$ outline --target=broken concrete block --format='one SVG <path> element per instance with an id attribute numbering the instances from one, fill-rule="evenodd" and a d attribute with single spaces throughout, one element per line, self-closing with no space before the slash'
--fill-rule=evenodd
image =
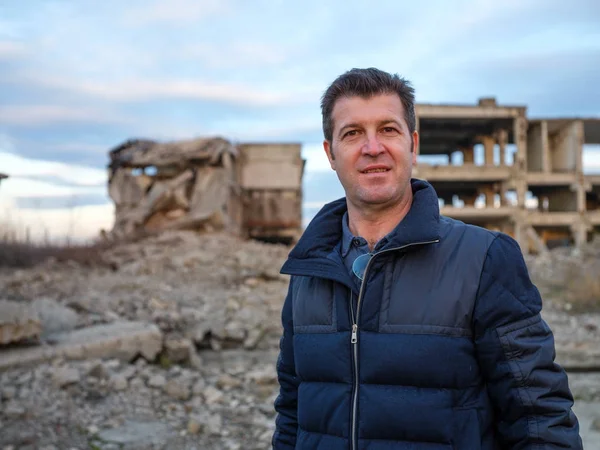
<path id="1" fill-rule="evenodd" d="M 0 371 L 11 367 L 24 366 L 58 358 L 71 359 L 93 359 L 116 358 L 129 361 L 139 355 L 149 360 L 153 360 L 162 349 L 162 334 L 156 325 L 142 322 L 116 322 L 109 324 L 103 324 L 68 332 L 55 334 L 49 337 L 48 342 L 53 345 L 46 345 L 22 349 L 11 349 L 0 353 Z"/>
<path id="2" fill-rule="evenodd" d="M 27 339 L 38 339 L 42 331 L 42 325 L 39 316 L 29 303 L 0 300 L 0 345 L 12 343 Z"/>

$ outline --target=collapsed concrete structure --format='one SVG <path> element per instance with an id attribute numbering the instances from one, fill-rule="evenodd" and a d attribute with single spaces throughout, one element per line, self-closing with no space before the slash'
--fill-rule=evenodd
<path id="1" fill-rule="evenodd" d="M 299 144 L 273 144 L 247 143 L 236 145 L 222 138 L 207 138 L 165 143 L 146 140 L 129 140 L 110 151 L 109 194 L 115 204 L 115 222 L 111 235 L 117 238 L 134 235 L 141 232 L 156 232 L 168 229 L 227 229 L 241 236 L 274 240 L 294 240 L 301 231 L 302 180 L 304 165 Z"/>
<path id="2" fill-rule="evenodd" d="M 416 176 L 426 179 L 435 187 L 442 204 L 442 214 L 488 228 L 503 231 L 513 236 L 525 251 L 545 252 L 548 245 L 571 243 L 581 247 L 596 232 L 600 232 L 600 176 L 585 176 L 583 172 L 583 145 L 588 144 L 600 144 L 600 119 L 527 119 L 525 106 L 499 106 L 494 98 L 482 98 L 477 105 L 445 105 L 417 104 L 417 125 L 421 138 L 418 151 L 420 155 L 444 155 L 447 163 L 438 165 L 420 163 L 415 172 Z M 484 157 L 476 165 L 475 156 L 476 150 Z"/>

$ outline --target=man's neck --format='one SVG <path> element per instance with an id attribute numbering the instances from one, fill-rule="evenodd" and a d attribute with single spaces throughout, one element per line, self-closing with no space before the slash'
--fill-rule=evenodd
<path id="1" fill-rule="evenodd" d="M 391 232 L 404 218 L 411 208 L 413 196 L 410 189 L 406 196 L 399 202 L 391 207 L 383 209 L 370 209 L 358 208 L 350 203 L 348 203 L 348 220 L 351 233 L 355 236 L 360 236 L 367 240 L 370 250 L 373 250 L 377 242 Z"/>

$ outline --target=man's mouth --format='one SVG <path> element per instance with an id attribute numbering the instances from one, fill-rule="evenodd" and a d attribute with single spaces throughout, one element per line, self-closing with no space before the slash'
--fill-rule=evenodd
<path id="1" fill-rule="evenodd" d="M 385 168 L 378 168 L 374 169 L 368 169 L 361 172 L 363 173 L 380 173 L 389 171 L 389 169 Z"/>

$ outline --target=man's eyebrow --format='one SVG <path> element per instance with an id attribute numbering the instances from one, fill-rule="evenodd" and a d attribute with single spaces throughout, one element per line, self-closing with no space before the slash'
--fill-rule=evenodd
<path id="1" fill-rule="evenodd" d="M 403 128 L 402 127 L 401 123 L 394 119 L 386 119 L 381 121 L 377 124 L 380 126 L 388 124 L 394 124 L 401 128 Z"/>
<path id="2" fill-rule="evenodd" d="M 340 128 L 340 129 L 338 132 L 338 136 L 341 135 L 344 130 L 350 128 L 360 128 L 360 125 L 357 123 L 349 123 Z"/>

